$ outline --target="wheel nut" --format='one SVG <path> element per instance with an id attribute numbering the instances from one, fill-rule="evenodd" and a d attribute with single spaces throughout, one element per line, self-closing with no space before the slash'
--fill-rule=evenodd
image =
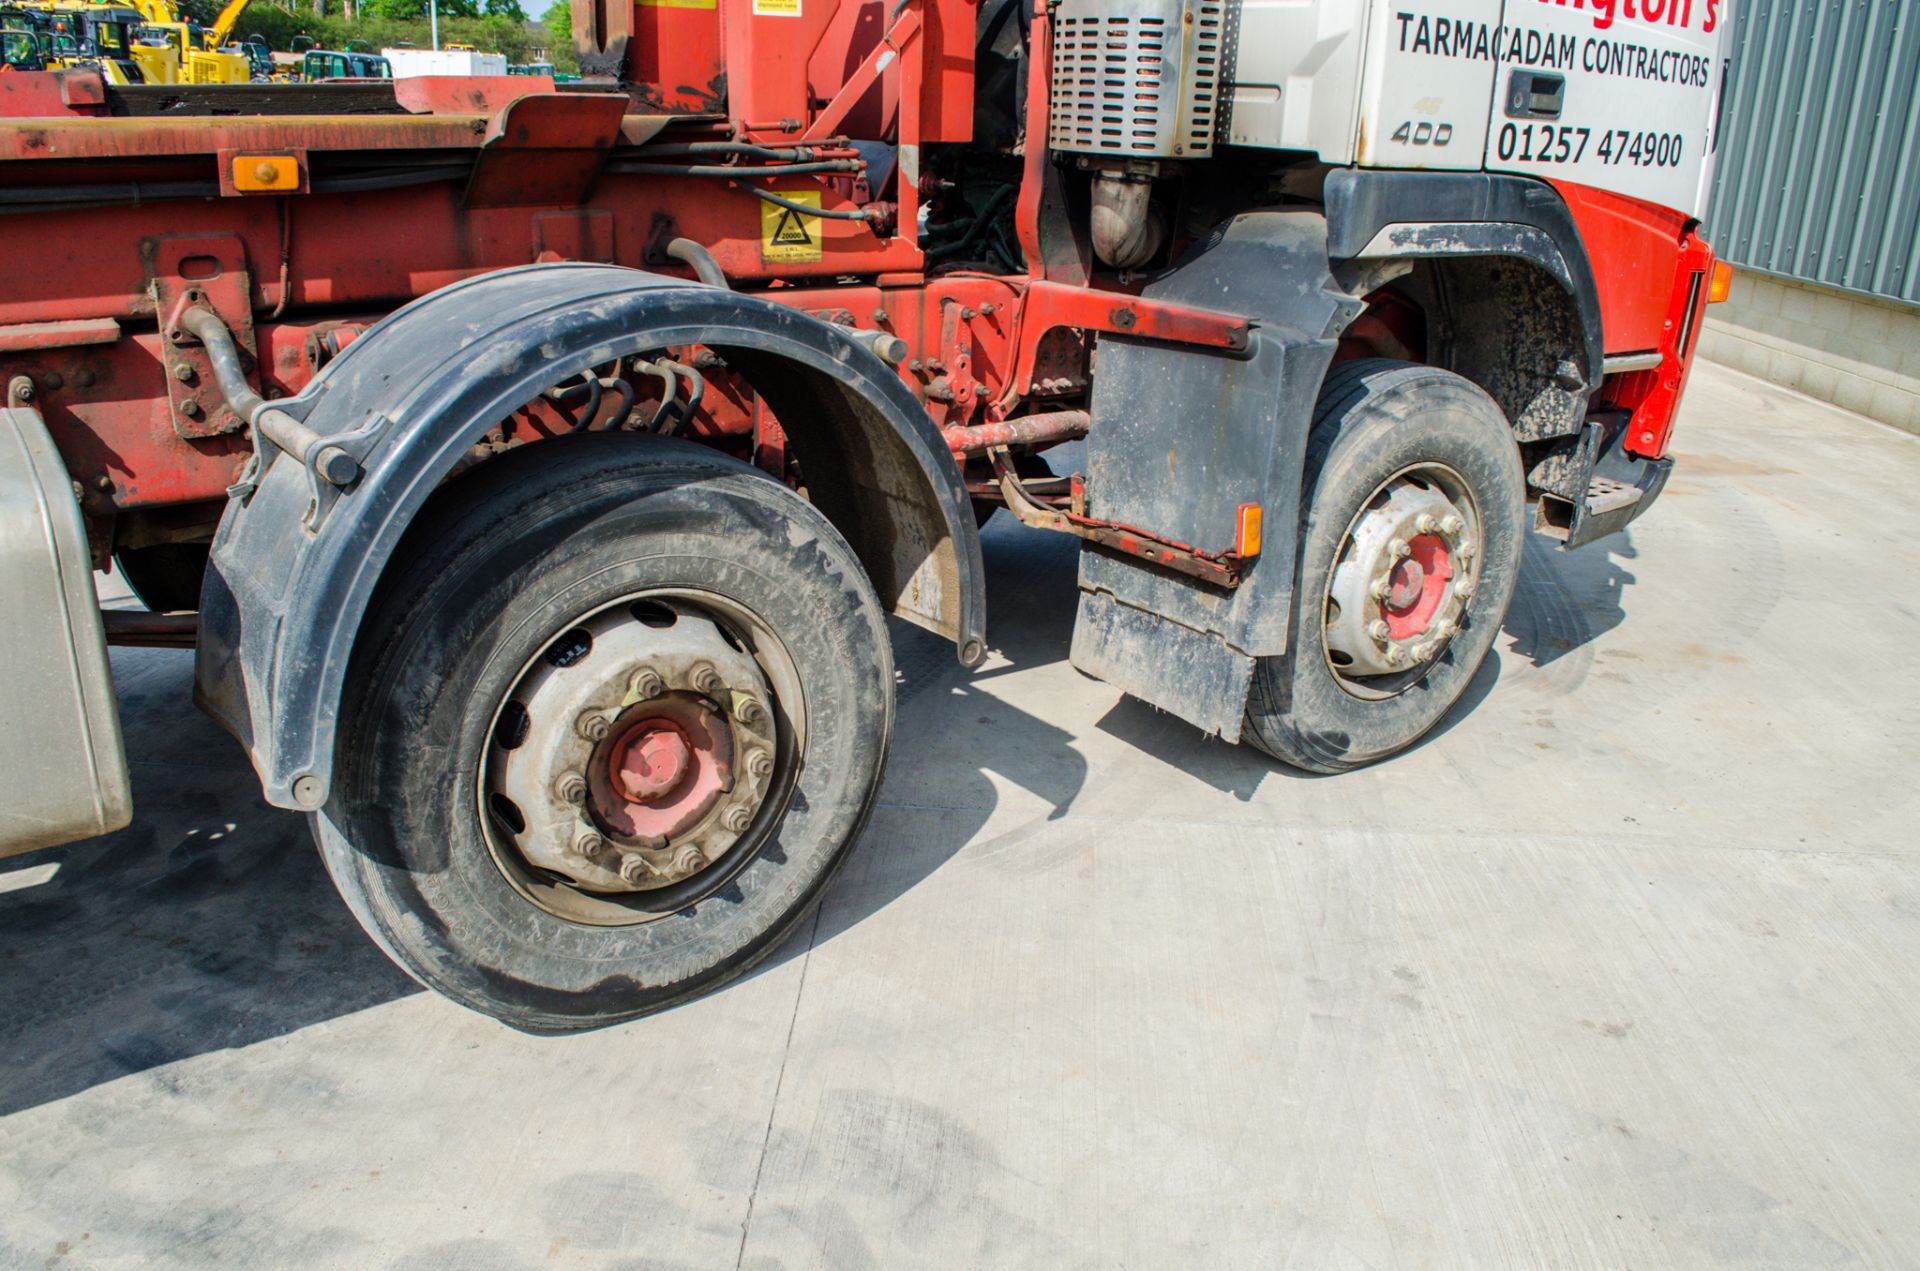
<path id="1" fill-rule="evenodd" d="M 1449 638 L 1456 632 L 1457 626 L 1453 620 L 1443 618 L 1436 622 L 1432 629 L 1434 636 L 1442 640 Z"/>
<path id="2" fill-rule="evenodd" d="M 1433 534 L 1438 526 L 1438 523 L 1432 515 L 1423 513 L 1417 518 L 1416 525 L 1417 530 L 1423 534 Z"/>
<path id="3" fill-rule="evenodd" d="M 1461 518 L 1456 515 L 1449 515 L 1440 522 L 1440 530 L 1449 537 L 1454 537 L 1460 534 L 1465 526 Z"/>
<path id="4" fill-rule="evenodd" d="M 1389 574 L 1383 574 L 1374 580 L 1369 589 L 1370 596 L 1376 600 L 1384 600 L 1391 591 L 1391 579 Z"/>
<path id="5" fill-rule="evenodd" d="M 741 695 L 736 697 L 734 712 L 737 718 L 743 723 L 750 725 L 760 722 L 765 717 L 765 712 L 760 702 L 751 697 Z"/>
<path id="6" fill-rule="evenodd" d="M 1368 625 L 1368 634 L 1375 642 L 1386 644 L 1390 634 L 1390 629 L 1384 620 L 1376 620 Z"/>
<path id="7" fill-rule="evenodd" d="M 1473 595 L 1475 588 L 1474 580 L 1467 578 L 1455 585 L 1455 595 L 1462 601 L 1470 600 Z"/>
<path id="8" fill-rule="evenodd" d="M 675 853 L 672 864 L 674 873 L 683 876 L 703 868 L 707 863 L 706 857 L 697 846 L 689 844 L 682 847 Z"/>
<path id="9" fill-rule="evenodd" d="M 771 775 L 774 765 L 773 757 L 768 751 L 756 750 L 749 754 L 746 767 L 749 775 L 756 780 L 764 780 Z"/>
<path id="10" fill-rule="evenodd" d="M 569 772 L 561 775 L 557 780 L 555 786 L 555 793 L 563 802 L 574 804 L 583 802 L 587 793 L 587 782 L 580 774 Z"/>
<path id="11" fill-rule="evenodd" d="M 746 830 L 752 821 L 752 811 L 744 804 L 735 804 L 727 809 L 722 818 L 722 823 L 729 832 L 740 833 Z"/>
<path id="12" fill-rule="evenodd" d="M 1395 538 L 1390 541 L 1389 550 L 1391 557 L 1396 560 L 1404 558 L 1410 554 L 1410 548 L 1406 540 Z"/>
<path id="13" fill-rule="evenodd" d="M 619 870 L 622 879 L 631 884 L 637 884 L 646 880 L 653 873 L 652 866 L 638 853 L 627 855 L 622 859 Z"/>
<path id="14" fill-rule="evenodd" d="M 1399 666 L 1405 659 L 1405 652 L 1399 645 L 1389 645 L 1385 651 L 1384 659 L 1389 666 Z"/>
<path id="15" fill-rule="evenodd" d="M 692 668 L 689 680 L 695 690 L 711 698 L 717 698 L 724 690 L 724 683 L 718 673 L 711 665 L 703 663 Z"/>
<path id="16" fill-rule="evenodd" d="M 605 738 L 609 730 L 609 722 L 605 715 L 598 711 L 588 711 L 579 716 L 576 722 L 576 730 L 586 740 L 597 742 Z"/>
<path id="17" fill-rule="evenodd" d="M 606 840 L 595 831 L 587 831 L 580 834 L 573 842 L 572 849 L 576 855 L 590 859 L 605 848 Z"/>
<path id="18" fill-rule="evenodd" d="M 660 697 L 665 691 L 665 683 L 661 676 L 653 669 L 642 669 L 634 674 L 630 682 L 630 688 L 636 700 L 645 701 Z"/>

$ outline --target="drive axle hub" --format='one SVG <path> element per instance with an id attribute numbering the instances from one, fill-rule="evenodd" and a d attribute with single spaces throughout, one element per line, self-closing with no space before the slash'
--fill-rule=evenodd
<path id="1" fill-rule="evenodd" d="M 752 830 L 774 782 L 780 750 L 778 710 L 766 677 L 755 659 L 698 606 L 649 600 L 606 610 L 565 631 L 529 666 L 511 691 L 483 773 L 492 833 L 507 839 L 526 863 L 584 891 L 606 894 L 649 891 L 683 882 L 718 861 Z"/>

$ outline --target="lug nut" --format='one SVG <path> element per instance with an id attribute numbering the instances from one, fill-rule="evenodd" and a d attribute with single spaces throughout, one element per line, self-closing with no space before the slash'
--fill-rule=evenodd
<path id="1" fill-rule="evenodd" d="M 555 793 L 564 803 L 577 804 L 584 801 L 588 788 L 586 780 L 580 774 L 569 772 L 561 775 L 557 780 L 555 786 Z"/>
<path id="2" fill-rule="evenodd" d="M 1461 580 L 1455 587 L 1455 595 L 1462 601 L 1470 600 L 1473 595 L 1475 588 L 1474 580 L 1470 577 Z"/>
<path id="3" fill-rule="evenodd" d="M 689 844 L 678 849 L 673 857 L 672 866 L 673 872 L 683 876 L 703 868 L 707 863 L 707 859 L 697 846 Z"/>
<path id="4" fill-rule="evenodd" d="M 750 725 L 759 723 L 765 716 L 764 709 L 759 701 L 751 697 L 741 695 L 736 698 L 733 712 L 742 723 Z"/>
<path id="5" fill-rule="evenodd" d="M 1384 600 L 1391 591 L 1391 580 L 1389 574 L 1382 574 L 1373 581 L 1369 588 L 1369 595 L 1376 600 Z"/>
<path id="6" fill-rule="evenodd" d="M 1454 621 L 1443 617 L 1433 625 L 1432 631 L 1434 636 L 1441 640 L 1448 639 L 1456 633 L 1457 627 Z"/>
<path id="7" fill-rule="evenodd" d="M 722 823 L 727 830 L 734 833 L 745 832 L 753 819 L 751 810 L 743 804 L 735 804 L 727 809 L 722 818 Z"/>
<path id="8" fill-rule="evenodd" d="M 665 691 L 665 682 L 655 670 L 648 668 L 636 672 L 630 682 L 630 687 L 637 700 L 645 701 L 660 697 Z"/>
<path id="9" fill-rule="evenodd" d="M 1391 557 L 1396 560 L 1404 558 L 1410 554 L 1410 547 L 1404 539 L 1395 538 L 1390 541 L 1389 550 Z"/>
<path id="10" fill-rule="evenodd" d="M 725 689 L 724 683 L 716 670 L 709 664 L 702 663 L 693 668 L 688 679 L 695 690 L 711 698 L 717 698 Z"/>
<path id="11" fill-rule="evenodd" d="M 1385 649 L 1384 659 L 1389 666 L 1399 666 L 1405 659 L 1405 652 L 1399 645 L 1390 645 Z"/>
<path id="12" fill-rule="evenodd" d="M 756 780 L 764 780 L 771 775 L 774 765 L 773 757 L 768 751 L 756 750 L 749 754 L 746 767 L 749 775 Z"/>
<path id="13" fill-rule="evenodd" d="M 589 711 L 584 713 L 576 720 L 576 729 L 580 736 L 590 741 L 597 742 L 605 738 L 609 730 L 609 721 L 603 713 L 598 711 Z"/>
<path id="14" fill-rule="evenodd" d="M 1458 515 L 1448 515 L 1440 523 L 1440 528 L 1443 533 L 1450 537 L 1458 536 L 1464 528 L 1464 521 Z"/>
<path id="15" fill-rule="evenodd" d="M 590 830 L 582 833 L 572 842 L 572 850 L 578 856 L 591 859 L 606 847 L 606 841 L 599 833 Z"/>
<path id="16" fill-rule="evenodd" d="M 646 880 L 653 872 L 652 867 L 643 857 L 636 853 L 624 856 L 620 864 L 619 872 L 622 879 L 631 884 L 637 884 Z"/>
<path id="17" fill-rule="evenodd" d="M 1387 642 L 1390 634 L 1390 629 L 1384 620 L 1374 620 L 1367 628 L 1369 636 L 1375 641 L 1383 644 Z"/>
<path id="18" fill-rule="evenodd" d="M 1416 529 L 1423 534 L 1433 534 L 1438 526 L 1438 523 L 1432 515 L 1423 513 L 1416 519 Z"/>

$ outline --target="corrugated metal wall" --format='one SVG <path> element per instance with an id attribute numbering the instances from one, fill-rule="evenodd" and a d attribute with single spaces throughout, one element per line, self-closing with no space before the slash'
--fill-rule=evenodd
<path id="1" fill-rule="evenodd" d="M 1718 166 L 1707 218 L 1708 237 L 1720 255 L 1740 266 L 1920 305 L 1920 60 L 1920 0 L 1737 0 L 1730 96 L 1725 101 Z"/>

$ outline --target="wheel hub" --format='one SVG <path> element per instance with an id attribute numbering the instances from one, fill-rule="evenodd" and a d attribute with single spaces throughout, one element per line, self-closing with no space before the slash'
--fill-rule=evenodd
<path id="1" fill-rule="evenodd" d="M 1450 496 L 1442 482 L 1421 470 L 1411 470 L 1388 481 L 1355 520 L 1342 544 L 1328 586 L 1324 630 L 1328 658 L 1341 676 L 1359 677 L 1402 674 L 1436 659 L 1462 624 L 1474 587 L 1473 567 L 1481 552 L 1477 519 L 1467 499 Z"/>
<path id="2" fill-rule="evenodd" d="M 719 859 L 752 830 L 772 784 L 778 741 L 774 697 L 758 663 L 694 606 L 650 604 L 643 622 L 638 605 L 601 613 L 564 633 L 530 666 L 510 693 L 509 704 L 523 710 L 527 726 L 519 736 L 495 734 L 487 762 L 485 787 L 494 833 L 505 837 L 526 862 L 586 890 L 605 893 L 648 891 L 681 882 Z"/>

